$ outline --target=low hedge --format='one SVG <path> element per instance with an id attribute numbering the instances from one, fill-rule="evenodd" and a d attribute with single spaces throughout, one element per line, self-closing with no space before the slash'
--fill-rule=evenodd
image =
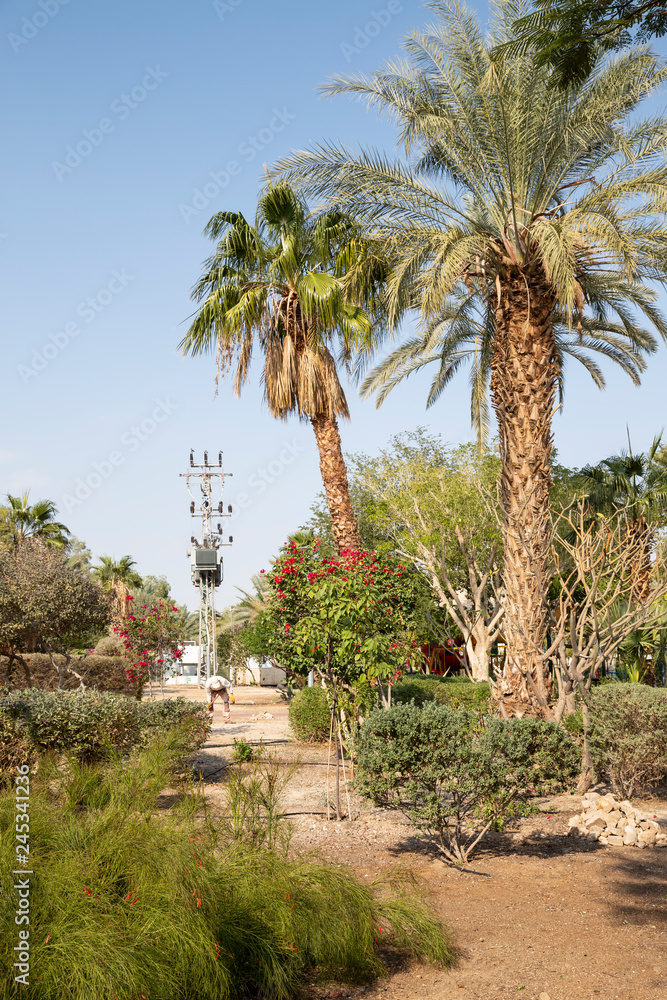
<path id="1" fill-rule="evenodd" d="M 290 726 L 296 739 L 305 742 L 316 742 L 328 740 L 331 727 L 331 714 L 325 690 L 318 686 L 304 688 L 290 700 L 288 712 Z"/>
<path id="2" fill-rule="evenodd" d="M 490 685 L 486 682 L 472 682 L 466 677 L 442 677 L 435 675 L 408 675 L 392 688 L 392 702 L 398 704 L 409 704 L 412 700 L 419 708 L 430 701 L 454 707 L 462 706 L 474 710 L 487 710 L 490 700 Z"/>
<path id="3" fill-rule="evenodd" d="M 151 737 L 181 727 L 193 749 L 202 745 L 211 726 L 204 705 L 180 699 L 142 703 L 107 692 L 51 692 L 29 689 L 0 697 L 0 768 L 4 770 L 19 762 L 23 763 L 50 752 L 65 753 L 85 762 L 101 760 L 113 753 L 124 753 L 147 744 Z"/>
<path id="4" fill-rule="evenodd" d="M 652 688 L 640 683 L 619 683 L 603 684 L 593 689 L 591 696 L 591 750 L 597 777 L 610 781 L 615 791 L 627 799 L 634 793 L 667 780 L 667 690 L 663 688 Z"/>
<path id="5" fill-rule="evenodd" d="M 87 687 L 101 691 L 107 691 L 131 696 L 136 694 L 136 685 L 129 681 L 125 671 L 130 665 L 130 661 L 122 657 L 94 653 L 86 655 L 83 659 L 73 658 L 72 667 L 82 676 Z M 29 669 L 29 675 L 19 663 L 15 661 L 12 670 L 12 679 L 8 675 L 9 663 L 7 657 L 0 657 L 0 685 L 4 685 L 13 690 L 17 689 L 34 688 L 47 691 L 54 691 L 58 689 L 59 679 L 58 671 L 54 667 L 48 654 L 38 653 L 23 654 Z M 73 674 L 67 674 L 64 683 L 64 690 L 75 690 L 79 688 L 79 681 Z M 56 655 L 56 661 L 64 665 L 65 657 Z"/>

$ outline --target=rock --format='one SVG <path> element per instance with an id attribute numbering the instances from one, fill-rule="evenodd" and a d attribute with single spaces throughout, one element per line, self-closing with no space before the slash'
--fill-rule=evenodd
<path id="1" fill-rule="evenodd" d="M 583 795 L 583 802 L 595 802 L 600 799 L 600 794 L 596 792 L 591 792 L 589 791 Z"/>
<path id="2" fill-rule="evenodd" d="M 609 845 L 614 846 L 623 846 L 624 838 L 620 836 L 615 835 L 611 835 L 607 838 Z"/>
<path id="3" fill-rule="evenodd" d="M 575 816 L 570 817 L 568 821 L 568 827 L 571 828 L 579 825 L 580 821 L 580 817 L 575 815 Z"/>
<path id="4" fill-rule="evenodd" d="M 640 832 L 638 838 L 638 842 L 646 844 L 648 846 L 652 846 L 655 842 L 655 832 L 648 830 Z"/>
<path id="5" fill-rule="evenodd" d="M 595 829 L 601 830 L 605 828 L 606 824 L 605 819 L 601 816 L 596 816 L 598 817 L 587 819 L 584 822 L 585 826 L 588 830 Z"/>
<path id="6" fill-rule="evenodd" d="M 657 840 L 655 846 L 658 848 L 667 848 L 667 839 L 663 839 L 665 840 Z"/>
<path id="7" fill-rule="evenodd" d="M 551 999 L 548 993 L 544 992 L 543 992 L 539 994 L 538 1000 L 551 1000 Z"/>
<path id="8" fill-rule="evenodd" d="M 621 819 L 623 814 L 617 809 L 613 809 L 608 815 L 608 821 L 616 823 L 617 821 Z"/>
<path id="9" fill-rule="evenodd" d="M 598 842 L 604 845 L 607 845 L 608 843 L 607 837 L 603 835 L 602 835 L 598 838 Z"/>
<path id="10" fill-rule="evenodd" d="M 626 846 L 631 846 L 635 844 L 637 837 L 636 829 L 634 828 L 627 827 L 623 839 L 623 844 Z"/>
<path id="11" fill-rule="evenodd" d="M 631 804 L 628 800 L 625 800 L 619 803 L 618 807 L 621 811 L 627 815 L 632 814 L 634 810 Z"/>
<path id="12" fill-rule="evenodd" d="M 598 840 L 600 834 L 597 830 L 593 829 L 588 831 L 586 835 L 586 839 L 592 842 Z"/>
<path id="13" fill-rule="evenodd" d="M 602 810 L 606 813 L 611 812 L 613 807 L 612 803 L 605 798 L 601 797 L 597 803 L 597 807 Z"/>

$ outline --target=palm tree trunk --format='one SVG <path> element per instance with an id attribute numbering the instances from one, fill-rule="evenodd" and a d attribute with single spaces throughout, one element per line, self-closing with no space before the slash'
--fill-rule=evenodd
<path id="1" fill-rule="evenodd" d="M 647 601 L 650 595 L 651 589 L 650 575 L 651 571 L 651 555 L 653 540 L 652 533 L 645 516 L 641 515 L 631 522 L 627 531 L 629 545 L 633 554 L 631 601 L 638 603 L 643 603 Z"/>
<path id="2" fill-rule="evenodd" d="M 503 521 L 505 614 L 504 629 L 507 651 L 503 672 L 495 692 L 508 714 L 547 714 L 550 689 L 540 652 L 544 649 L 548 622 L 546 598 L 548 585 L 549 547 L 549 492 L 551 484 L 552 419 L 558 373 L 552 318 L 554 299 L 549 283 L 515 273 L 501 288 L 495 314 L 495 343 L 492 364 L 491 391 L 498 422 L 501 465 L 500 489 Z"/>
<path id="3" fill-rule="evenodd" d="M 347 474 L 337 422 L 334 417 L 322 416 L 311 417 L 319 452 L 321 476 L 324 486 L 331 518 L 334 540 L 339 552 L 346 549 L 357 551 L 362 548 L 357 524 L 350 498 Z"/>

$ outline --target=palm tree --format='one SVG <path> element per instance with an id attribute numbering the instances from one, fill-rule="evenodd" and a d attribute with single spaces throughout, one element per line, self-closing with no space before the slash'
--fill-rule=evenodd
<path id="1" fill-rule="evenodd" d="M 476 433 L 479 453 L 484 453 L 490 428 L 489 387 L 494 349 L 493 313 L 484 314 L 479 299 L 458 290 L 431 322 L 383 358 L 368 374 L 361 386 L 362 397 L 374 396 L 379 408 L 392 390 L 411 375 L 426 368 L 436 368 L 427 397 L 427 409 L 436 403 L 452 379 L 465 365 L 469 366 L 469 381 L 471 393 L 471 424 Z M 564 402 L 565 368 L 568 360 L 575 360 L 583 366 L 599 389 L 606 387 L 604 374 L 592 354 L 596 353 L 617 363 L 637 386 L 647 365 L 642 354 L 656 349 L 656 341 L 649 331 L 635 327 L 629 331 L 607 318 L 582 316 L 580 332 L 569 328 L 566 316 L 556 311 L 553 318 L 558 384 L 559 404 Z"/>
<path id="2" fill-rule="evenodd" d="M 565 326 L 585 339 L 599 325 L 606 341 L 625 357 L 653 350 L 655 342 L 636 327 L 637 310 L 666 338 L 667 327 L 646 280 L 665 281 L 667 266 L 667 170 L 663 154 L 667 120 L 658 114 L 646 121 L 631 118 L 641 100 L 665 79 L 666 71 L 647 47 L 636 48 L 598 65 L 586 83 L 559 91 L 550 72 L 529 52 L 494 63 L 490 50 L 511 38 L 511 24 L 528 5 L 499 0 L 490 34 L 483 35 L 473 14 L 455 3 L 431 2 L 438 22 L 405 40 L 409 61 L 389 65 L 369 78 L 336 78 L 327 92 L 356 94 L 394 119 L 408 162 L 395 162 L 376 151 L 355 152 L 335 143 L 292 154 L 278 164 L 274 175 L 294 183 L 305 196 L 321 198 L 369 226 L 373 243 L 394 263 L 387 283 L 386 306 L 390 328 L 409 310 L 417 309 L 427 329 L 445 310 L 468 298 L 479 307 L 486 336 L 492 405 L 498 421 L 504 542 L 507 658 L 499 694 L 546 713 L 550 694 L 547 676 L 535 651 L 543 647 L 547 625 L 550 469 L 553 446 L 552 419 L 562 375 L 557 331 Z"/>
<path id="3" fill-rule="evenodd" d="M 36 539 L 59 548 L 66 548 L 69 543 L 70 530 L 63 524 L 55 520 L 58 510 L 52 500 L 42 499 L 31 505 L 29 501 L 29 491 L 25 491 L 19 498 L 7 493 L 7 505 L 0 509 L 0 534 L 6 546 L 15 549 L 28 539 Z"/>
<path id="4" fill-rule="evenodd" d="M 360 548 L 358 529 L 350 501 L 337 418 L 350 416 L 332 352 L 336 347 L 339 361 L 348 361 L 356 347 L 371 342 L 371 322 L 362 302 L 372 307 L 374 288 L 372 275 L 361 294 L 344 280 L 351 263 L 359 274 L 365 246 L 351 220 L 337 211 L 313 215 L 287 183 L 268 188 L 259 201 L 254 227 L 238 212 L 220 212 L 210 220 L 205 233 L 219 242 L 192 294 L 201 305 L 180 347 L 192 356 L 216 347 L 220 374 L 236 363 L 234 387 L 238 395 L 248 376 L 255 338 L 264 357 L 263 381 L 264 396 L 273 417 L 284 419 L 292 412 L 312 423 L 319 451 L 320 467 L 338 550 Z"/>
<path id="5" fill-rule="evenodd" d="M 113 595 L 114 607 L 115 612 L 121 617 L 125 617 L 127 613 L 127 599 L 130 595 L 130 588 L 137 588 L 142 586 L 142 578 L 133 568 L 137 563 L 127 554 L 117 561 L 111 556 L 100 556 L 100 565 L 93 568 L 92 575 L 102 587 Z"/>
<path id="6" fill-rule="evenodd" d="M 662 435 L 657 435 L 646 453 L 634 454 L 630 442 L 628 449 L 606 459 L 594 466 L 588 465 L 581 469 L 577 477 L 586 494 L 591 511 L 619 517 L 623 520 L 629 544 L 637 554 L 632 597 L 634 601 L 646 601 L 650 594 L 651 558 L 655 541 L 657 528 L 664 525 L 667 512 L 667 469 L 659 460 L 662 447 Z"/>

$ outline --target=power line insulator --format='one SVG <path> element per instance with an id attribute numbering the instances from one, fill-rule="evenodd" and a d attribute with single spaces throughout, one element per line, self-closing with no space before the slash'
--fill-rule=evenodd
<path id="1" fill-rule="evenodd" d="M 233 543 L 233 536 L 229 536 L 229 542 L 230 544 Z"/>
<path id="2" fill-rule="evenodd" d="M 190 511 L 191 515 L 194 515 L 195 511 L 195 504 L 193 500 L 190 505 Z"/>
<path id="3" fill-rule="evenodd" d="M 232 504 L 228 505 L 228 513 L 231 514 L 232 512 Z"/>

